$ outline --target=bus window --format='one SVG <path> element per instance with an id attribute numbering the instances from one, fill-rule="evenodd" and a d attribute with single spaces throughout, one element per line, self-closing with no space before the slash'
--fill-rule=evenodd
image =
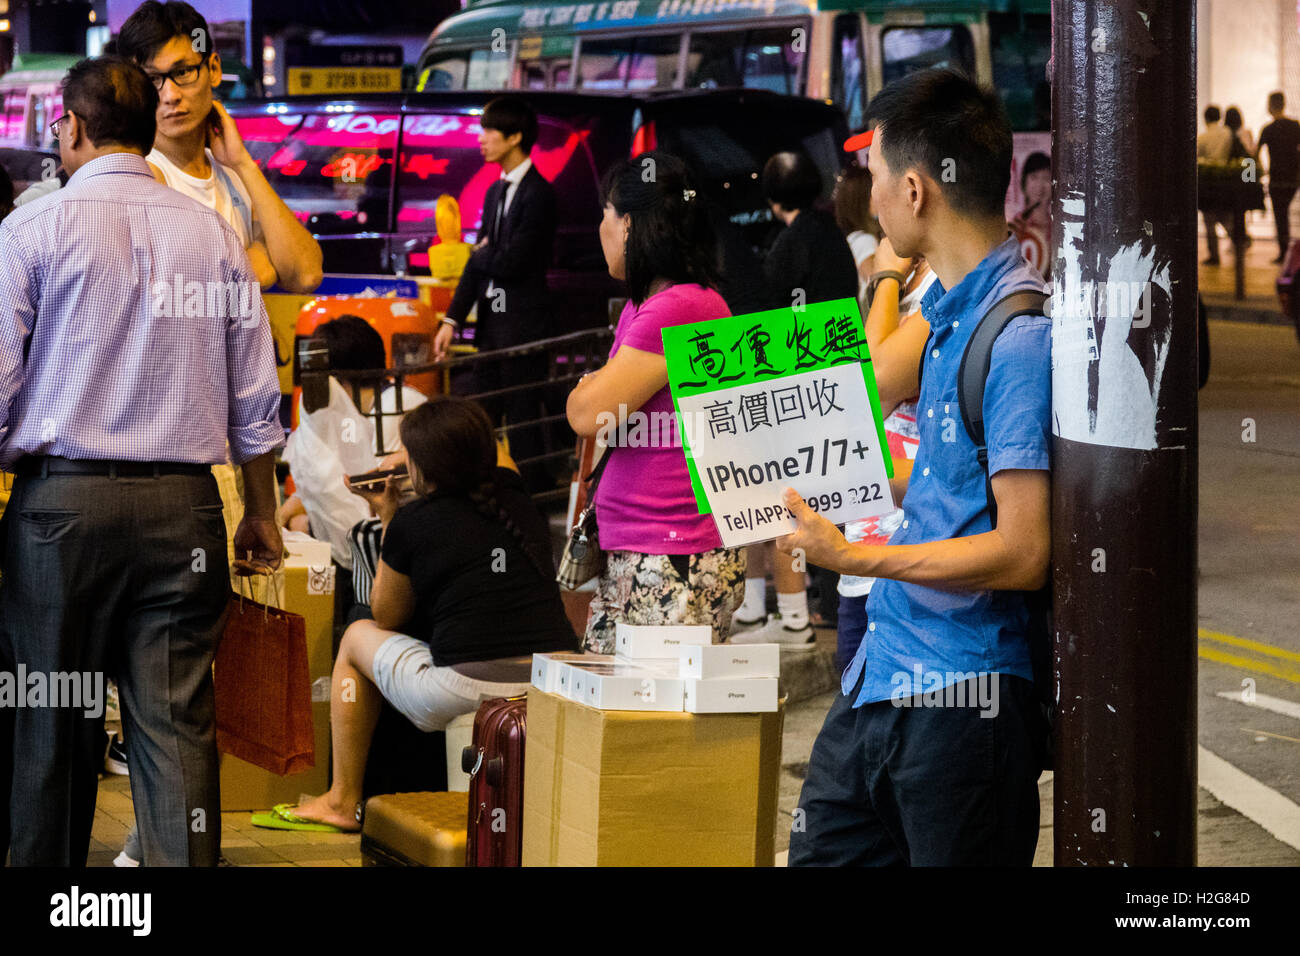
<path id="1" fill-rule="evenodd" d="M 585 89 L 625 89 L 627 70 L 631 57 L 633 42 L 631 38 L 613 40 L 584 42 L 579 56 L 577 87 Z"/>
<path id="2" fill-rule="evenodd" d="M 775 27 L 741 32 L 701 32 L 691 34 L 686 88 L 706 88 L 743 87 L 767 89 L 777 93 L 794 95 L 798 93 L 799 77 L 804 54 L 792 50 L 789 27 Z"/>
<path id="3" fill-rule="evenodd" d="M 430 60 L 422 70 L 416 86 L 418 91 L 431 90 L 464 90 L 468 69 L 468 52 L 459 51 Z"/>
<path id="4" fill-rule="evenodd" d="M 963 71 L 971 76 L 975 75 L 974 47 L 970 34 L 965 26 L 954 25 L 938 27 L 889 27 L 882 34 L 883 64 L 883 83 L 887 84 L 916 71 L 933 67 L 952 67 Z"/>
<path id="5" fill-rule="evenodd" d="M 469 90 L 502 89 L 507 87 L 509 78 L 510 56 L 481 48 L 470 52 L 467 75 L 464 88 Z"/>
<path id="6" fill-rule="evenodd" d="M 251 155 L 265 174 L 272 188 L 310 231 L 321 236 L 388 231 L 390 182 L 399 118 L 394 114 L 348 113 L 242 117 L 237 124 Z"/>
<path id="7" fill-rule="evenodd" d="M 855 13 L 837 15 L 834 27 L 834 37 L 832 43 L 832 99 L 845 113 L 849 129 L 855 131 L 862 127 L 864 112 L 864 79 L 862 42 L 859 16 Z"/>
<path id="8" fill-rule="evenodd" d="M 581 49 L 578 78 L 579 87 L 585 89 L 674 89 L 677 81 L 677 66 L 681 43 L 681 35 L 654 35 L 642 37 L 584 41 Z"/>
<path id="9" fill-rule="evenodd" d="M 638 38 L 634 48 L 628 78 L 628 89 L 669 89 L 677 86 L 677 69 L 682 40 L 680 35 L 662 35 Z"/>
<path id="10" fill-rule="evenodd" d="M 519 69 L 519 77 L 516 84 L 517 88 L 533 90 L 542 90 L 547 89 L 547 73 L 545 61 L 539 60 L 521 62 Z"/>
<path id="11" fill-rule="evenodd" d="M 1 103 L 3 126 L 0 130 L 0 140 L 9 145 L 16 146 L 25 146 L 30 145 L 27 141 L 25 123 L 26 88 L 15 88 L 7 91 Z"/>
<path id="12" fill-rule="evenodd" d="M 794 52 L 790 39 L 790 28 L 777 28 L 748 31 L 743 71 L 743 85 L 752 88 L 767 89 L 777 93 L 792 95 L 798 95 L 800 68 L 804 54 Z"/>
<path id="13" fill-rule="evenodd" d="M 1006 106 L 1014 131 L 1038 131 L 1050 129 L 1050 87 L 1046 74 L 1046 66 L 1050 56 L 1050 15 L 1042 14 L 988 13 L 993 81 Z"/>

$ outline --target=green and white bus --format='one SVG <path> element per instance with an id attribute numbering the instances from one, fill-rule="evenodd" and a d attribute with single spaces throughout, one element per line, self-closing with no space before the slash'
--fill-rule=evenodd
<path id="1" fill-rule="evenodd" d="M 1002 92 L 1017 131 L 1047 131 L 1051 122 L 1046 70 L 1050 44 L 1050 0 L 624 0 L 593 2 L 565 0 L 469 0 L 467 8 L 440 23 L 425 45 L 417 69 L 418 89 L 508 89 L 639 90 L 750 87 L 829 100 L 842 108 L 851 129 L 860 129 L 866 101 L 885 83 L 915 70 L 938 65 L 954 65 Z"/>

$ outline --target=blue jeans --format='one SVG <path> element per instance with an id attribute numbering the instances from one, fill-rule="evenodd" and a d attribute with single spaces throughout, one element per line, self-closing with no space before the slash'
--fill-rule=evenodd
<path id="1" fill-rule="evenodd" d="M 900 706 L 889 700 L 851 707 L 861 687 L 836 699 L 816 740 L 793 824 L 788 861 L 790 866 L 950 866 L 954 865 L 1031 866 L 1039 833 L 1038 769 L 1034 759 L 1036 735 L 1045 732 L 1029 681 L 1017 677 L 993 674 L 981 679 L 997 681 L 985 691 L 997 707 L 923 706 L 920 695 Z M 978 679 L 962 682 L 969 693 Z"/>

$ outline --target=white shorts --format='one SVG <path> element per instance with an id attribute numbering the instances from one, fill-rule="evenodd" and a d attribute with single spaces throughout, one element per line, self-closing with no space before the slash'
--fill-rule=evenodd
<path id="1" fill-rule="evenodd" d="M 376 652 L 371 666 L 375 684 L 385 699 L 423 732 L 441 731 L 457 716 L 476 711 L 483 700 L 525 694 L 530 683 L 495 683 L 472 679 L 448 667 L 434 666 L 431 648 L 427 643 L 406 635 L 394 635 L 385 641 Z"/>

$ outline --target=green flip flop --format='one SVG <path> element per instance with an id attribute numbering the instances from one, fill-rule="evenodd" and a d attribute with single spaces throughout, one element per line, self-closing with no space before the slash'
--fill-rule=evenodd
<path id="1" fill-rule="evenodd" d="M 335 825 L 310 820 L 296 815 L 292 811 L 296 804 L 277 804 L 270 812 L 253 814 L 250 821 L 253 826 L 285 830 L 339 833 L 353 833 L 358 831 L 345 830 Z"/>

